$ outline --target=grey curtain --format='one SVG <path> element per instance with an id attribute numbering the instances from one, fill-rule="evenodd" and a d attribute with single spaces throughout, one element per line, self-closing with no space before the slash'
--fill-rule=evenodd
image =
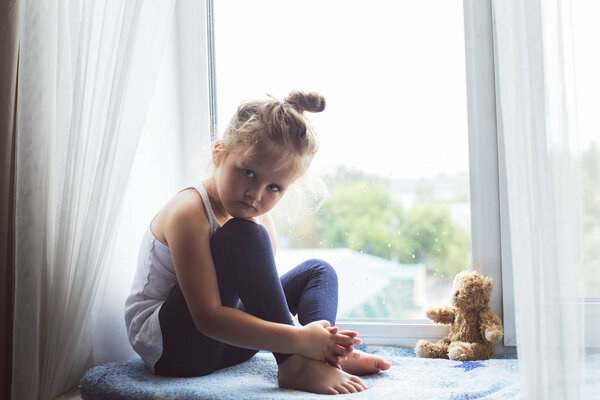
<path id="1" fill-rule="evenodd" d="M 14 247 L 14 210 L 15 154 L 16 122 L 16 99 L 18 59 L 20 0 L 2 0 L 0 4 L 0 176 L 0 398 L 11 399 L 12 335 L 13 317 Z"/>

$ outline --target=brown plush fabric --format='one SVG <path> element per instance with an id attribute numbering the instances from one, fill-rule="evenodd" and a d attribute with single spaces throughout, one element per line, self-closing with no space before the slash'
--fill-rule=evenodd
<path id="1" fill-rule="evenodd" d="M 423 340 L 419 341 L 415 349 L 417 356 L 427 358 L 448 358 L 454 360 L 464 361 L 489 359 L 494 353 L 494 344 L 502 338 L 503 334 L 502 322 L 489 308 L 490 295 L 493 287 L 491 279 L 483 276 L 476 272 L 462 272 L 455 276 L 452 299 L 452 306 L 427 309 L 426 316 L 436 323 L 450 325 L 450 330 L 448 335 L 436 344 Z"/>

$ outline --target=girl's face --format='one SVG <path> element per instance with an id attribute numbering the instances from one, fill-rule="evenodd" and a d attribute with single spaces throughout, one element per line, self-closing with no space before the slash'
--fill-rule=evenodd
<path id="1" fill-rule="evenodd" d="M 276 169 L 278 159 L 276 155 L 255 162 L 244 156 L 243 151 L 222 154 L 217 156 L 216 186 L 221 203 L 226 212 L 233 217 L 251 219 L 264 214 L 271 210 L 282 197 L 286 190 L 295 180 L 295 175 L 291 166 Z"/>

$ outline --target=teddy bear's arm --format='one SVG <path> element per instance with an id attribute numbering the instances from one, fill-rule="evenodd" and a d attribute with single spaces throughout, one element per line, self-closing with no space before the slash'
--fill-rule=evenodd
<path id="1" fill-rule="evenodd" d="M 426 309 L 426 316 L 433 321 L 437 323 L 444 324 L 452 324 L 454 321 L 455 313 L 453 308 L 449 307 L 434 307 Z"/>
<path id="2" fill-rule="evenodd" d="M 480 313 L 480 319 L 481 323 L 480 328 L 482 337 L 486 340 L 491 343 L 496 343 L 502 338 L 503 334 L 503 328 L 501 320 L 490 310 L 492 309 L 487 308 Z"/>

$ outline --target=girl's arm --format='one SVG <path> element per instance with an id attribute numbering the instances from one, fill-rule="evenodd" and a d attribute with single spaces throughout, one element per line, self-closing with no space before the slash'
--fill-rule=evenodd
<path id="1" fill-rule="evenodd" d="M 170 249 L 177 278 L 193 320 L 198 330 L 207 336 L 219 341 L 240 347 L 292 354 L 296 353 L 311 358 L 337 364 L 338 357 L 347 356 L 352 350 L 352 346 L 345 348 L 337 344 L 354 344 L 354 338 L 346 335 L 330 333 L 326 328 L 329 324 L 325 321 L 320 321 L 299 327 L 262 320 L 242 311 L 221 305 L 215 269 L 211 256 L 209 226 L 208 218 L 203 206 L 199 206 L 197 198 L 187 196 L 180 198 L 168 212 L 164 229 L 165 237 Z"/>

